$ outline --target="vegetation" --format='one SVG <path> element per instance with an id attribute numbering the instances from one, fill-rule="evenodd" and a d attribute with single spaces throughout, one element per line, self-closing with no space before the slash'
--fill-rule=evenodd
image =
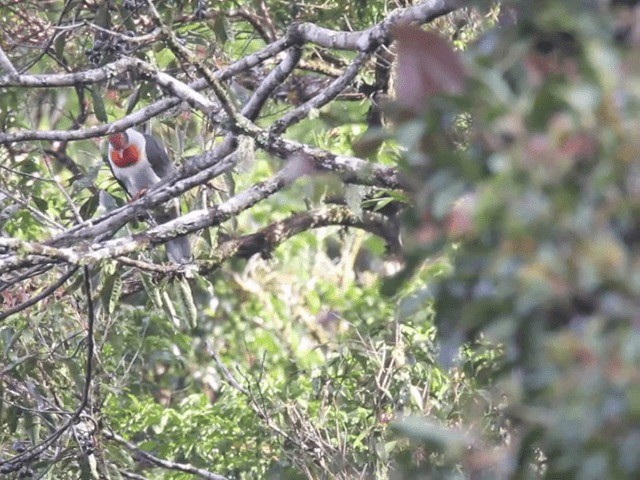
<path id="1" fill-rule="evenodd" d="M 635 2 L 476 2 L 464 9 L 456 1 L 388 2 L 208 2 L 200 0 L 0 0 L 0 437 L 0 473 L 7 478 L 247 478 L 637 478 L 640 473 L 638 282 L 639 151 L 638 30 Z M 160 139 L 180 168 L 175 175 L 134 201 L 127 199 L 104 162 L 106 134 L 134 126 Z M 187 267 L 167 263 L 162 243 L 184 233 L 191 237 L 195 259 Z M 164 225 L 153 225 L 147 209 L 179 196 L 184 215 Z"/>

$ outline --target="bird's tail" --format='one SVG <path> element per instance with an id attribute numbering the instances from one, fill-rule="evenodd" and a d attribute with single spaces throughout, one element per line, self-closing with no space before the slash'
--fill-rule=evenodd
<path id="1" fill-rule="evenodd" d="M 172 262 L 178 264 L 185 264 L 190 262 L 191 258 L 191 247 L 189 237 L 185 235 L 169 240 L 165 245 L 168 259 Z M 154 217 L 158 224 L 163 224 L 177 217 L 179 214 L 177 201 L 159 207 Z"/>
<path id="2" fill-rule="evenodd" d="M 181 236 L 171 240 L 166 243 L 166 247 L 167 255 L 170 261 L 177 264 L 185 264 L 190 262 L 191 258 L 191 248 L 189 238 L 186 236 Z"/>

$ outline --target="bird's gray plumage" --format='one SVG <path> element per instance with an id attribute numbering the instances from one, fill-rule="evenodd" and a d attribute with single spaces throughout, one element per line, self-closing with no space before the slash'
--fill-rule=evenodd
<path id="1" fill-rule="evenodd" d="M 152 168 L 159 177 L 163 179 L 173 174 L 176 170 L 167 153 L 158 143 L 154 137 L 144 134 L 143 136 L 146 142 L 146 151 L 147 157 Z"/>
<path id="2" fill-rule="evenodd" d="M 135 197 L 141 190 L 150 188 L 163 179 L 173 174 L 176 170 L 164 148 L 150 135 L 142 134 L 133 129 L 129 129 L 123 134 L 124 145 L 113 146 L 110 136 L 108 158 L 108 162 L 114 176 L 124 189 L 131 197 Z M 170 261 L 180 264 L 189 263 L 191 255 L 191 248 L 188 236 L 181 236 L 168 241 L 166 245 L 167 255 Z M 158 224 L 162 224 L 180 216 L 179 201 L 175 199 L 154 209 L 153 217 Z M 118 166 L 111 155 L 115 152 L 124 156 L 123 151 L 133 145 L 139 154 L 137 162 L 124 166 Z M 119 151 L 117 147 L 123 147 Z M 121 142 L 114 142 L 116 145 Z"/>

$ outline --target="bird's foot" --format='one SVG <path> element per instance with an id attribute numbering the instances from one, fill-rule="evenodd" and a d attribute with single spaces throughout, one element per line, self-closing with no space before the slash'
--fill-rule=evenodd
<path id="1" fill-rule="evenodd" d="M 129 201 L 129 203 L 133 203 L 144 195 L 145 195 L 148 190 L 147 188 L 143 188 L 140 190 L 134 195 L 132 197 Z"/>

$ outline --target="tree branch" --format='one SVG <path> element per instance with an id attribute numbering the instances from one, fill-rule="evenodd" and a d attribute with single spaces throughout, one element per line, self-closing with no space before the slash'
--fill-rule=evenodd
<path id="1" fill-rule="evenodd" d="M 346 206 L 332 206 L 295 214 L 286 219 L 272 224 L 254 233 L 220 242 L 211 252 L 212 258 L 198 262 L 197 272 L 202 275 L 208 274 L 218 269 L 226 262 L 233 258 L 249 258 L 256 254 L 269 257 L 273 251 L 283 243 L 296 235 L 308 230 L 331 226 L 338 226 L 359 228 L 382 238 L 386 243 L 390 251 L 395 252 L 399 251 L 399 232 L 397 224 L 384 215 L 379 213 L 366 211 L 359 216 L 354 213 Z M 138 292 L 142 287 L 142 283 L 138 279 L 127 283 L 121 295 L 127 296 Z M 154 273 L 155 280 L 176 275 L 180 270 L 174 267 L 169 267 L 161 270 L 157 268 Z M 127 263 L 142 270 L 153 271 L 145 265 L 137 265 L 128 260 Z"/>
<path id="2" fill-rule="evenodd" d="M 360 51 L 354 60 L 341 76 L 333 80 L 330 85 L 308 101 L 289 112 L 274 123 L 270 128 L 270 133 L 273 135 L 281 134 L 291 125 L 305 118 L 311 110 L 319 108 L 337 97 L 353 80 L 359 72 L 370 55 Z"/>
<path id="3" fill-rule="evenodd" d="M 140 60 L 126 57 L 115 61 L 99 68 L 78 72 L 69 73 L 47 74 L 29 75 L 31 74 L 20 74 L 16 71 L 8 75 L 0 76 L 0 87 L 43 88 L 48 88 L 69 87 L 97 83 L 114 77 L 127 71 L 134 70 L 138 68 L 139 63 L 145 63 Z"/>
<path id="4" fill-rule="evenodd" d="M 301 46 L 305 43 L 311 43 L 323 47 L 367 52 L 371 52 L 381 45 L 391 40 L 389 30 L 392 25 L 405 22 L 425 23 L 461 7 L 460 0 L 425 0 L 419 4 L 411 7 L 395 10 L 382 22 L 366 30 L 357 32 L 344 32 L 325 29 L 309 23 L 292 25 L 283 38 L 268 45 L 258 52 L 252 54 L 214 74 L 216 81 L 223 81 L 242 71 L 258 64 L 293 45 Z M 182 99 L 170 98 L 158 101 L 138 111 L 111 123 L 85 129 L 39 131 L 41 130 L 25 130 L 12 133 L 0 133 L 0 144 L 4 143 L 34 140 L 76 140 L 102 136 L 115 131 L 121 131 L 147 120 L 179 104 Z M 129 61 L 142 61 L 130 59 L 120 59 L 99 69 L 87 71 L 98 76 L 105 75 L 114 64 L 121 68 Z M 11 86 L 18 86 L 21 78 L 12 74 L 0 78 L 0 85 Z M 48 82 L 53 82 L 52 88 L 58 82 L 69 82 L 72 74 L 48 75 Z M 206 79 L 200 79 L 188 86 L 194 90 L 200 90 L 207 87 L 209 83 Z M 42 76 L 26 76 L 31 86 L 50 86 L 42 84 Z M 64 81 L 56 79 L 60 76 Z"/>
<path id="5" fill-rule="evenodd" d="M 107 135 L 112 132 L 122 131 L 148 120 L 180 104 L 181 99 L 172 97 L 157 101 L 139 110 L 113 122 L 83 129 L 63 130 L 24 130 L 13 133 L 0 132 L 0 144 L 25 141 L 44 140 L 53 141 L 57 140 L 66 141 L 86 139 Z M 280 53 L 291 45 L 291 39 L 286 37 L 264 47 L 259 51 L 249 55 L 235 62 L 224 69 L 215 72 L 216 77 L 222 81 L 226 80 L 243 71 L 251 68 Z M 206 88 L 208 84 L 203 78 L 188 84 L 189 88 L 198 91 Z M 53 78 L 59 74 L 52 74 Z"/>
<path id="6" fill-rule="evenodd" d="M 77 265 L 83 265 L 129 254 L 139 250 L 160 244 L 178 236 L 193 232 L 209 226 L 217 225 L 271 195 L 296 179 L 297 175 L 288 165 L 270 178 L 254 185 L 213 208 L 192 211 L 183 216 L 153 228 L 143 233 L 89 245 L 76 245 L 72 247 L 60 248 L 8 238 L 0 238 L 0 245 L 17 253 L 0 257 L 0 273 L 5 273 L 14 269 L 55 260 Z"/>
<path id="7" fill-rule="evenodd" d="M 182 463 L 161 459 L 141 449 L 134 444 L 128 441 L 114 432 L 107 430 L 102 430 L 102 433 L 105 438 L 112 440 L 124 446 L 129 450 L 140 456 L 143 459 L 158 467 L 197 475 L 208 480 L 227 480 L 227 477 L 213 473 L 186 463 Z"/>
<path id="8" fill-rule="evenodd" d="M 400 23 L 413 23 L 422 24 L 427 23 L 436 18 L 447 14 L 454 10 L 463 6 L 463 2 L 459 0 L 424 0 L 416 5 L 406 8 L 400 8 L 393 11 L 386 17 L 384 21 L 366 30 L 351 32 L 337 31 L 319 27 L 310 23 L 304 23 L 297 26 L 298 34 L 306 42 L 330 49 L 335 49 L 359 51 L 372 51 L 389 39 L 389 28 L 393 25 Z"/>
<path id="9" fill-rule="evenodd" d="M 235 239 L 225 241 L 218 245 L 215 255 L 220 257 L 222 263 L 232 257 L 248 258 L 258 253 L 264 256 L 269 256 L 281 243 L 302 232 L 313 229 L 329 226 L 337 226 L 354 227 L 367 231 L 384 239 L 391 249 L 397 251 L 399 247 L 399 233 L 396 225 L 383 215 L 375 212 L 364 211 L 361 215 L 357 215 L 345 206 L 332 206 L 324 208 L 296 214 L 282 221 L 276 222 L 258 232 Z"/>
<path id="10" fill-rule="evenodd" d="M 253 120 L 258 116 L 259 112 L 273 90 L 281 84 L 292 73 L 299 61 L 301 56 L 301 48 L 292 46 L 287 55 L 278 66 L 269 73 L 254 92 L 250 99 L 243 108 L 241 113 L 248 119 Z"/>

